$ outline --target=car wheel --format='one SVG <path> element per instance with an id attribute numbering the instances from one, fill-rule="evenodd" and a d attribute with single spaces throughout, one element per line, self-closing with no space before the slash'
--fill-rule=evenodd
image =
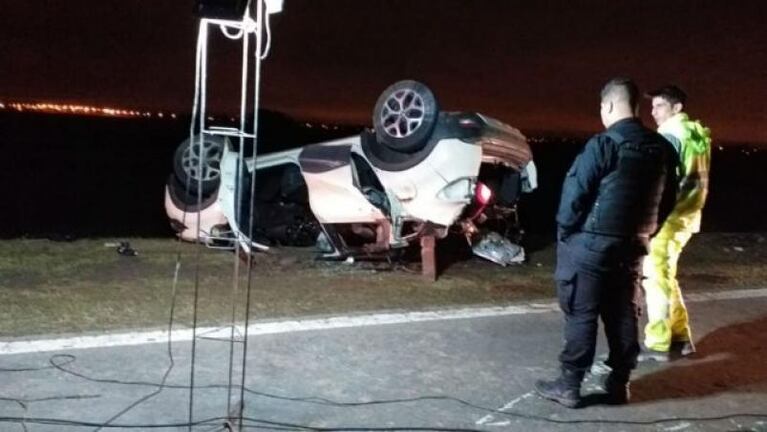
<path id="1" fill-rule="evenodd" d="M 439 110 L 436 98 L 430 89 L 425 85 L 419 82 L 410 80 L 404 80 L 395 83 L 382 92 L 376 103 L 373 115 L 373 123 L 378 141 L 391 150 L 408 153 L 419 151 L 425 146 L 437 122 Z"/>
<path id="2" fill-rule="evenodd" d="M 190 191 L 186 191 L 184 186 L 174 175 L 170 175 L 166 184 L 168 193 L 173 205 L 183 212 L 190 213 L 200 212 L 209 207 L 216 202 L 218 193 L 207 194 L 203 194 L 201 198 L 197 196 L 197 194 Z"/>
<path id="3" fill-rule="evenodd" d="M 174 156 L 174 173 L 181 184 L 189 186 L 189 191 L 196 194 L 200 185 L 200 178 L 202 181 L 202 194 L 208 194 L 217 189 L 220 182 L 220 164 L 224 147 L 226 143 L 226 138 L 218 136 L 205 136 L 201 138 L 196 135 L 193 145 L 190 146 L 190 137 L 181 143 L 176 150 Z"/>

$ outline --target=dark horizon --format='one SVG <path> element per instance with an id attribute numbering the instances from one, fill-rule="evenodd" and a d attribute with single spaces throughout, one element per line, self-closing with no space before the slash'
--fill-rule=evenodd
<path id="1" fill-rule="evenodd" d="M 181 127 L 186 127 L 191 116 L 191 112 L 172 112 L 175 117 L 168 115 L 171 111 L 163 111 L 166 115 L 162 118 L 158 117 L 155 111 L 149 119 L 141 116 L 132 117 L 113 117 L 101 115 L 89 115 L 69 113 L 42 112 L 28 111 L 21 113 L 12 109 L 0 109 L 0 116 L 4 114 L 15 114 L 52 116 L 115 119 L 123 119 L 141 121 L 164 121 L 181 122 Z M 525 129 L 520 131 L 533 143 L 537 140 L 569 140 L 580 141 L 584 144 L 589 137 L 601 130 L 549 130 Z M 315 128 L 320 128 L 322 124 L 343 129 L 359 129 L 371 127 L 371 119 L 360 123 L 338 120 L 325 120 L 306 117 L 302 118 L 289 116 L 286 112 L 275 111 L 268 108 L 262 108 L 261 110 L 277 115 L 282 116 L 298 125 L 309 123 Z M 718 140 L 714 144 L 714 151 L 718 146 L 727 147 L 742 147 L 758 149 L 767 149 L 767 142 L 730 141 Z M 140 107 L 124 107 L 128 109 L 132 109 L 142 112 L 149 109 Z M 213 117 L 228 117 L 230 114 L 213 113 Z"/>
<path id="2" fill-rule="evenodd" d="M 0 238 L 62 236 L 86 237 L 109 236 L 173 236 L 163 205 L 164 186 L 173 171 L 174 154 L 178 145 L 187 139 L 189 131 L 188 123 L 181 117 L 176 119 L 61 116 L 11 113 L 0 117 L 0 149 L 9 157 L 6 172 L 9 179 L 24 179 L 10 188 L 9 207 L 0 214 Z M 767 219 L 759 218 L 743 219 L 742 215 L 751 212 L 761 213 L 767 205 L 762 196 L 761 168 L 767 163 L 767 151 L 730 147 L 715 150 L 711 181 L 712 187 L 703 222 L 704 231 L 765 231 Z M 584 140 L 556 138 L 530 141 L 538 171 L 539 189 L 523 198 L 520 209 L 526 232 L 550 235 L 555 227 L 554 220 L 563 178 L 571 162 L 582 146 Z M 351 135 L 356 132 L 316 128 L 301 128 L 299 124 L 265 121 L 259 151 L 264 154 Z"/>

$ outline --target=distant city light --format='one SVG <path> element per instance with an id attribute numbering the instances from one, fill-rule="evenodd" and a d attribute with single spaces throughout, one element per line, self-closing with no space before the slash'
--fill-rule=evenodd
<path id="1" fill-rule="evenodd" d="M 35 112 L 97 116 L 120 117 L 125 117 L 164 118 L 165 114 L 162 112 L 155 113 L 147 111 L 143 112 L 142 111 L 108 107 L 103 107 L 73 104 L 68 104 L 52 102 L 40 102 L 36 103 L 16 102 L 0 102 L 0 110 L 13 109 L 19 112 Z M 169 117 L 176 119 L 176 114 L 172 113 Z"/>

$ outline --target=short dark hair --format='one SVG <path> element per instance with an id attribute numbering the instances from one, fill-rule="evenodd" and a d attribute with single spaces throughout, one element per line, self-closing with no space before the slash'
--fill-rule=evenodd
<path id="1" fill-rule="evenodd" d="M 620 100 L 624 100 L 629 104 L 632 109 L 636 109 L 638 105 L 638 99 L 639 91 L 637 85 L 629 78 L 618 77 L 612 79 L 606 83 L 601 92 L 602 101 L 611 96 Z"/>
<path id="2" fill-rule="evenodd" d="M 672 84 L 668 84 L 663 86 L 656 90 L 647 93 L 646 96 L 649 98 L 658 97 L 662 97 L 672 105 L 678 103 L 683 105 L 686 103 L 687 97 L 686 93 L 681 89 L 677 86 Z"/>

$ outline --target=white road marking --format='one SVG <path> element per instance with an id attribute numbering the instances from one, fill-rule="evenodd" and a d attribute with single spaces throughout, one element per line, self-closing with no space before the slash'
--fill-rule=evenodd
<path id="1" fill-rule="evenodd" d="M 684 422 L 675 426 L 671 426 L 663 429 L 666 431 L 676 431 L 685 429 L 691 426 L 691 423 L 685 422 Z"/>
<path id="2" fill-rule="evenodd" d="M 494 426 L 505 426 L 511 424 L 510 420 L 494 421 L 495 417 L 489 414 L 479 419 L 476 423 L 477 425 Z M 510 410 L 514 405 L 523 400 L 532 396 L 533 396 L 533 392 L 529 392 L 512 400 L 496 411 L 502 412 Z"/>
<path id="3" fill-rule="evenodd" d="M 767 297 L 767 288 L 761 288 L 759 289 L 750 289 L 726 291 L 721 291 L 697 293 L 684 294 L 685 302 L 699 302 L 717 300 L 726 300 L 750 298 Z"/>
<path id="4" fill-rule="evenodd" d="M 479 425 L 484 425 L 488 422 L 495 419 L 494 418 L 493 416 L 488 414 L 480 419 L 474 424 Z"/>
<path id="5" fill-rule="evenodd" d="M 433 321 L 541 313 L 556 311 L 558 307 L 554 302 L 544 307 L 539 306 L 517 305 L 501 307 L 467 308 L 423 312 L 387 313 L 353 316 L 341 316 L 318 319 L 290 320 L 257 322 L 250 325 L 247 332 L 251 336 L 287 333 L 304 331 L 346 328 Z M 80 349 L 137 345 L 168 342 L 168 330 L 151 331 L 79 336 L 49 339 L 13 340 L 0 341 L 0 355 Z M 197 328 L 197 337 L 220 338 L 229 338 L 231 326 Z M 180 329 L 171 331 L 172 342 L 191 341 L 193 333 L 191 329 Z M 240 334 L 244 334 L 244 328 L 238 325 L 235 330 Z"/>
<path id="6" fill-rule="evenodd" d="M 499 411 L 507 411 L 511 409 L 515 405 L 522 400 L 533 396 L 534 392 L 529 392 L 521 396 L 514 399 L 499 409 Z"/>
<path id="7" fill-rule="evenodd" d="M 558 303 L 533 303 L 494 307 L 465 308 L 423 312 L 390 313 L 329 317 L 330 318 L 255 322 L 248 327 L 248 334 L 252 336 L 308 331 L 434 321 L 542 313 L 558 311 Z M 0 354 L 15 354 L 148 344 L 168 342 L 168 330 L 155 330 L 153 331 L 135 332 L 42 339 L 10 340 L 0 341 Z M 690 302 L 767 297 L 767 288 L 759 289 L 690 294 L 686 296 L 686 302 Z M 230 327 L 221 328 L 208 327 L 197 329 L 197 336 L 229 338 Z M 175 342 L 191 341 L 193 333 L 191 329 L 180 329 L 171 331 L 170 337 Z M 244 335 L 244 328 L 237 326 L 237 331 Z"/>

